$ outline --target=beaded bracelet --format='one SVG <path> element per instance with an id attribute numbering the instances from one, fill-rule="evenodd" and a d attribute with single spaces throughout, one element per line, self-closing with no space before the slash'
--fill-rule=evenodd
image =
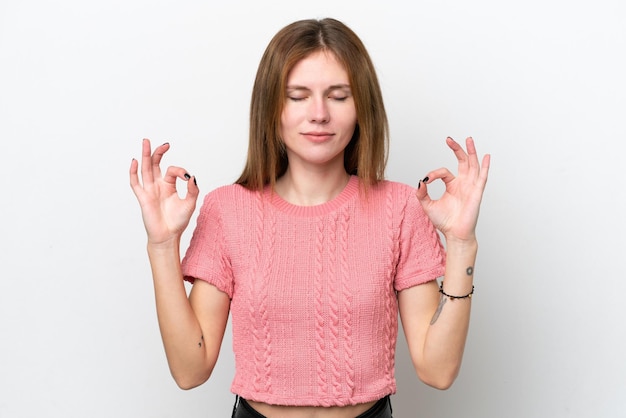
<path id="1" fill-rule="evenodd" d="M 443 296 L 447 297 L 452 301 L 456 299 L 462 299 L 471 298 L 474 292 L 474 285 L 472 285 L 472 289 L 471 289 L 470 293 L 467 294 L 463 296 L 456 296 L 447 294 L 443 289 L 443 281 L 442 281 L 440 286 L 439 291 Z"/>

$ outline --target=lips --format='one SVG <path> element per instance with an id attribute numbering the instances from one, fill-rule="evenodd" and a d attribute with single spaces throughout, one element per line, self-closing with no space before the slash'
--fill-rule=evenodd
<path id="1" fill-rule="evenodd" d="M 303 132 L 302 135 L 309 140 L 313 142 L 322 142 L 326 141 L 330 139 L 334 136 L 334 134 L 329 132 Z"/>

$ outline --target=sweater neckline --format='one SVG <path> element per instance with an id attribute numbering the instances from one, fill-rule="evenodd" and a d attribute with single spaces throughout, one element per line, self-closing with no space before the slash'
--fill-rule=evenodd
<path id="1" fill-rule="evenodd" d="M 351 175 L 349 180 L 345 187 L 337 196 L 327 202 L 318 205 L 306 206 L 293 204 L 285 200 L 276 193 L 269 187 L 265 187 L 264 194 L 267 199 L 277 210 L 290 215 L 307 217 L 308 216 L 322 216 L 332 212 L 342 206 L 347 202 L 351 200 L 358 194 L 359 186 L 359 176 Z"/>

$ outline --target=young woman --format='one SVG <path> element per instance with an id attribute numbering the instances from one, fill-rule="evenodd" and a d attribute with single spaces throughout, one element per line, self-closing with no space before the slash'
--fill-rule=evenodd
<path id="1" fill-rule="evenodd" d="M 449 137 L 446 142 L 458 160 L 458 176 L 443 168 L 429 172 L 416 188 L 383 179 L 387 154 L 388 126 L 381 93 L 372 62 L 359 37 L 338 20 L 302 20 L 284 27 L 272 39 L 260 63 L 252 95 L 248 160 L 237 183 L 219 188 L 206 195 L 190 245 L 181 263 L 180 239 L 194 211 L 199 193 L 195 178 L 179 167 L 169 167 L 163 176 L 159 165 L 170 144 L 159 145 L 152 154 L 149 140 L 143 142 L 140 182 L 138 160 L 131 161 L 130 184 L 139 201 L 148 237 L 148 252 L 153 275 L 159 324 L 171 372 L 180 388 L 192 388 L 208 380 L 217 359 L 229 313 L 232 317 L 236 372 L 231 388 L 238 398 L 232 416 L 314 418 L 392 417 L 389 395 L 395 393 L 394 362 L 399 313 L 417 375 L 426 383 L 442 390 L 450 386 L 459 371 L 468 329 L 477 244 L 475 229 L 489 166 L 488 154 L 479 162 L 472 138 L 466 139 L 466 150 Z M 442 198 L 431 201 L 426 186 L 437 179 L 446 183 Z M 181 199 L 176 192 L 176 179 L 187 180 L 187 196 Z M 182 280 L 194 283 L 188 297 Z M 440 241 L 437 229 L 445 236 L 446 251 Z"/>

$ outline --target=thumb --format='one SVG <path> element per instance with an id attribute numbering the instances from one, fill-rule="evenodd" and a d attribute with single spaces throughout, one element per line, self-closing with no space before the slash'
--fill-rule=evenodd
<path id="1" fill-rule="evenodd" d="M 419 181 L 415 194 L 417 198 L 423 206 L 427 206 L 431 201 L 431 199 L 428 193 L 427 186 L 428 176 L 424 179 Z"/>
<path id="2" fill-rule="evenodd" d="M 192 201 L 195 206 L 195 201 L 196 201 L 199 194 L 199 188 L 197 184 L 196 176 L 192 176 L 187 182 L 187 193 L 185 197 L 185 200 Z"/>

